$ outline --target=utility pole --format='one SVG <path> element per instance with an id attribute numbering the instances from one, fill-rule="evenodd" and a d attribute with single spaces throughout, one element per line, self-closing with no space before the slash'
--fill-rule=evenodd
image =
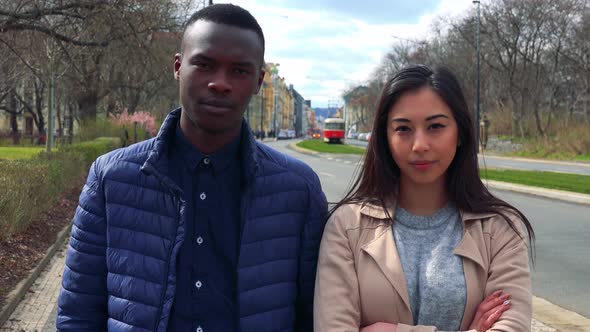
<path id="1" fill-rule="evenodd" d="M 47 124 L 48 128 L 46 134 L 46 152 L 50 153 L 54 144 L 54 118 L 55 96 L 55 50 L 54 43 L 52 42 L 49 50 L 50 56 L 50 101 L 48 113 Z"/>
<path id="2" fill-rule="evenodd" d="M 209 6 L 213 5 L 213 0 L 209 0 L 209 5 L 208 3 Z"/>
<path id="3" fill-rule="evenodd" d="M 477 5 L 477 16 L 476 51 L 476 102 L 475 123 L 476 143 L 478 153 L 480 148 L 480 126 L 479 122 L 480 112 L 480 0 L 473 0 L 472 2 Z"/>
<path id="4" fill-rule="evenodd" d="M 260 113 L 260 125 L 261 141 L 262 139 L 262 133 L 264 132 L 263 121 L 264 112 L 265 108 L 264 101 L 264 82 L 263 84 L 263 88 L 261 94 Z"/>

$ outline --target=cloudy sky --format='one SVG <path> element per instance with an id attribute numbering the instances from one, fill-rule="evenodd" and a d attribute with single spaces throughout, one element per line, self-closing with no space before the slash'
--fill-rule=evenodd
<path id="1" fill-rule="evenodd" d="M 279 74 L 306 99 L 312 99 L 312 107 L 323 107 L 342 104 L 341 94 L 347 87 L 365 82 L 393 43 L 401 37 L 413 39 L 427 36 L 432 21 L 438 16 L 455 16 L 465 12 L 473 5 L 471 0 L 416 0 L 412 1 L 392 0 L 218 0 L 213 3 L 230 2 L 243 7 L 250 11 L 259 22 L 265 34 L 266 44 L 266 62 L 280 63 Z"/>

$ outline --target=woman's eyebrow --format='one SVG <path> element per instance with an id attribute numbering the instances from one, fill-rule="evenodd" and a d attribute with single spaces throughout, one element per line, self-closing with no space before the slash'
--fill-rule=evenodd
<path id="1" fill-rule="evenodd" d="M 409 123 L 412 122 L 408 119 L 404 118 L 393 118 L 389 121 L 392 122 L 398 122 Z"/>
<path id="2" fill-rule="evenodd" d="M 437 115 L 433 115 L 426 118 L 426 121 L 430 121 L 438 118 L 448 118 L 446 119 L 450 118 L 446 115 L 444 114 L 435 114 Z"/>

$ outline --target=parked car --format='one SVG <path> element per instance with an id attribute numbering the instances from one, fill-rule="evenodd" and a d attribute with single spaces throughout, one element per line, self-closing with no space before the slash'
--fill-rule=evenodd
<path id="1" fill-rule="evenodd" d="M 348 133 L 347 138 L 350 139 L 357 139 L 358 135 L 358 133 L 356 132 L 352 132 L 352 131 Z"/>
<path id="2" fill-rule="evenodd" d="M 280 129 L 278 135 L 277 134 L 277 139 L 287 139 L 289 138 L 288 131 L 287 129 Z"/>
<path id="3" fill-rule="evenodd" d="M 366 137 L 368 133 L 359 133 L 357 137 L 358 140 L 365 141 L 366 139 Z"/>

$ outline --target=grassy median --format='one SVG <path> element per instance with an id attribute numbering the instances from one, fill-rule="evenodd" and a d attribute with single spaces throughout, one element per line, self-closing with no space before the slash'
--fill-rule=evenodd
<path id="1" fill-rule="evenodd" d="M 549 172 L 516 170 L 494 169 L 481 169 L 480 173 L 482 178 L 491 180 L 507 182 L 545 188 L 561 190 L 586 194 L 590 194 L 590 176 L 584 175 Z"/>
<path id="2" fill-rule="evenodd" d="M 561 190 L 586 194 L 590 194 L 590 176 L 584 175 L 550 172 L 501 169 L 481 169 L 480 173 L 482 178 L 492 180 L 512 183 L 544 188 Z M 327 144 L 320 140 L 307 140 L 298 143 L 297 146 L 314 151 L 329 153 L 352 154 L 364 154 L 365 148 L 341 144 Z"/>
<path id="3" fill-rule="evenodd" d="M 356 154 L 361 155 L 365 153 L 365 148 L 350 145 L 342 144 L 329 144 L 322 141 L 324 140 L 314 139 L 309 140 L 305 140 L 296 144 L 299 147 L 319 152 L 327 153 L 344 154 Z"/>

